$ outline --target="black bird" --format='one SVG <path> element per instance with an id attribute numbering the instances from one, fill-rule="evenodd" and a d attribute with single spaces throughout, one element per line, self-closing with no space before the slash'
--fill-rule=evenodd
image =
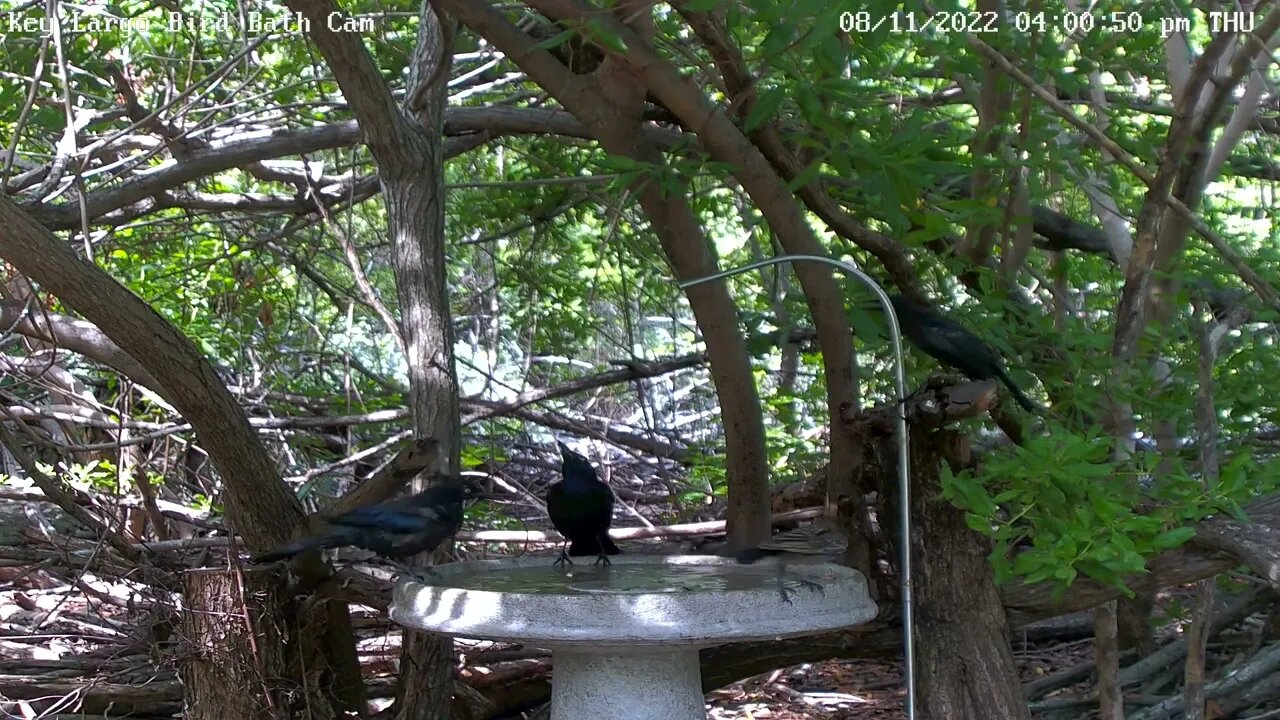
<path id="1" fill-rule="evenodd" d="M 552 485 L 547 494 L 547 508 L 553 525 L 568 543 L 567 553 L 564 545 L 554 565 L 572 564 L 571 556 L 597 556 L 596 563 L 611 564 L 607 556 L 621 553 L 608 534 L 612 520 L 614 497 L 609 487 L 598 479 L 596 472 L 586 457 L 574 452 L 562 443 L 558 443 L 563 457 L 562 470 L 563 480 Z"/>
<path id="2" fill-rule="evenodd" d="M 896 312 L 903 335 L 917 348 L 944 364 L 958 370 L 972 380 L 985 380 L 998 379 L 1006 385 L 1020 406 L 1032 413 L 1039 409 L 1020 389 L 1009 376 L 998 353 L 978 337 L 958 323 L 909 298 L 892 294 L 890 300 Z"/>
<path id="3" fill-rule="evenodd" d="M 328 527 L 324 533 L 304 537 L 280 548 L 253 558 L 255 563 L 265 563 L 289 558 L 308 550 L 352 546 L 370 550 L 393 561 L 433 550 L 458 531 L 463 521 L 463 502 L 480 494 L 479 488 L 468 479 L 458 476 L 443 476 L 424 491 L 407 497 L 359 507 L 324 521 Z"/>
<path id="4" fill-rule="evenodd" d="M 825 562 L 838 562 L 848 546 L 848 537 L 829 520 L 824 518 L 811 525 L 780 533 L 758 546 L 739 550 L 734 556 L 740 564 L 751 564 L 766 558 L 776 558 L 778 571 L 778 590 L 785 603 L 791 604 L 790 594 L 783 580 L 783 568 L 789 564 L 807 564 Z M 801 578 L 795 578 L 796 582 L 819 593 L 823 591 L 820 584 Z"/>

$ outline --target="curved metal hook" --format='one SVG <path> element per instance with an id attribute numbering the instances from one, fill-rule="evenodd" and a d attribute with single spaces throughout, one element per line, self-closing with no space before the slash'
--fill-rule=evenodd
<path id="1" fill-rule="evenodd" d="M 906 422 L 906 388 L 900 328 L 897 316 L 887 294 L 872 278 L 852 264 L 817 255 L 783 255 L 716 273 L 712 275 L 680 282 L 678 287 L 685 289 L 757 269 L 786 262 L 815 262 L 839 268 L 859 281 L 875 293 L 888 321 L 895 362 L 895 385 L 897 394 L 896 431 L 898 439 L 898 462 L 900 517 L 900 544 L 901 610 L 903 623 L 904 661 L 904 682 L 906 690 L 906 713 L 909 720 L 915 719 L 915 696 L 912 583 L 910 548 L 909 440 Z"/>

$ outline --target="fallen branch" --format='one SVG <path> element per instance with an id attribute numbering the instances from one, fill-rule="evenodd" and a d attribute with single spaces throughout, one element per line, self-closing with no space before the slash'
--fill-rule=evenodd
<path id="1" fill-rule="evenodd" d="M 102 682 L 94 680 L 70 681 L 61 680 L 45 681 L 40 678 L 17 675 L 0 675 L 0 696 L 6 699 L 0 702 L 0 708 L 8 712 L 17 712 L 17 700 L 26 701 L 32 708 L 41 711 L 56 706 L 63 710 L 97 714 L 111 713 L 115 717 L 131 714 L 173 715 L 182 710 L 182 684 L 176 680 L 156 680 L 145 684 L 133 685 Z"/>
<path id="2" fill-rule="evenodd" d="M 692 537 L 725 533 L 725 520 L 648 527 L 614 528 L 610 530 L 611 537 L 621 540 L 628 540 L 669 537 Z M 561 536 L 553 531 L 484 530 L 465 531 L 456 534 L 456 540 L 469 543 L 511 543 L 537 545 L 551 545 L 563 542 Z M 204 537 L 164 541 L 132 543 L 131 547 L 137 550 L 155 553 L 180 552 L 199 549 L 217 549 L 233 547 L 230 537 Z M 773 525 L 783 525 L 816 518 L 821 515 L 821 507 L 810 507 L 775 514 L 771 517 Z M 0 549 L 0 557 L 28 560 L 35 562 L 58 558 L 57 553 L 42 551 L 17 551 L 11 548 Z"/>
<path id="3" fill-rule="evenodd" d="M 1226 677 L 1216 682 L 1208 684 L 1204 693 L 1205 698 L 1216 699 L 1242 692 L 1251 689 L 1254 684 L 1280 670 L 1280 641 L 1266 647 L 1242 665 L 1238 666 Z M 1140 712 L 1130 715 L 1129 720 L 1157 720 L 1181 715 L 1185 708 L 1185 696 L 1178 694 Z"/>

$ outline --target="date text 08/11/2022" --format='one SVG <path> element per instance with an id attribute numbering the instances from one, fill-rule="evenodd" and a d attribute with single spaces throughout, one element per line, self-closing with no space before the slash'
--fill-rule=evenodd
<path id="1" fill-rule="evenodd" d="M 1011 29 L 1020 32 L 1044 33 L 1055 30 L 1068 35 L 1085 34 L 1097 31 L 1112 33 L 1139 33 L 1149 21 L 1138 11 L 1122 11 L 1097 14 L 1086 12 L 1033 12 L 1023 11 L 1011 13 L 1003 23 L 999 13 L 979 11 L 942 11 L 930 14 L 910 12 L 898 12 L 886 14 L 859 11 L 842 13 L 838 21 L 842 32 L 873 33 L 884 31 L 908 34 L 928 32 L 985 34 Z M 1250 32 L 1257 18 L 1253 13 L 1245 11 L 1208 12 L 1205 19 L 1212 32 Z M 1158 19 L 1160 36 L 1165 37 L 1178 33 L 1190 32 L 1193 20 L 1188 17 L 1162 17 Z"/>

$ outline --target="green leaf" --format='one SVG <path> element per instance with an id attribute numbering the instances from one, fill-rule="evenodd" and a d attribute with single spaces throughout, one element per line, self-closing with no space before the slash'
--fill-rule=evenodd
<path id="1" fill-rule="evenodd" d="M 975 514 L 970 512 L 964 514 L 965 525 L 970 529 L 983 534 L 988 535 L 992 532 L 991 524 L 987 517 Z"/>
<path id="2" fill-rule="evenodd" d="M 866 311 L 856 308 L 849 313 L 849 319 L 855 337 L 864 339 L 883 338 L 887 337 L 887 331 L 883 324 L 883 315 L 877 311 Z"/>
<path id="3" fill-rule="evenodd" d="M 598 24 L 592 23 L 590 35 L 591 39 L 603 46 L 621 54 L 625 54 L 628 50 L 627 46 L 619 33 L 615 32 L 611 27 L 607 27 L 602 24 Z"/>
<path id="4" fill-rule="evenodd" d="M 564 30 L 551 37 L 544 39 L 535 44 L 535 48 L 548 50 L 558 47 L 567 42 L 577 34 L 574 30 Z"/>
<path id="5" fill-rule="evenodd" d="M 805 168 L 794 178 L 787 184 L 788 190 L 793 193 L 816 180 L 822 167 L 821 161 L 814 161 Z"/>
<path id="6" fill-rule="evenodd" d="M 1156 535 L 1151 541 L 1152 546 L 1158 549 L 1165 550 L 1178 547 L 1189 541 L 1195 536 L 1196 532 L 1193 527 L 1180 527 Z"/>

